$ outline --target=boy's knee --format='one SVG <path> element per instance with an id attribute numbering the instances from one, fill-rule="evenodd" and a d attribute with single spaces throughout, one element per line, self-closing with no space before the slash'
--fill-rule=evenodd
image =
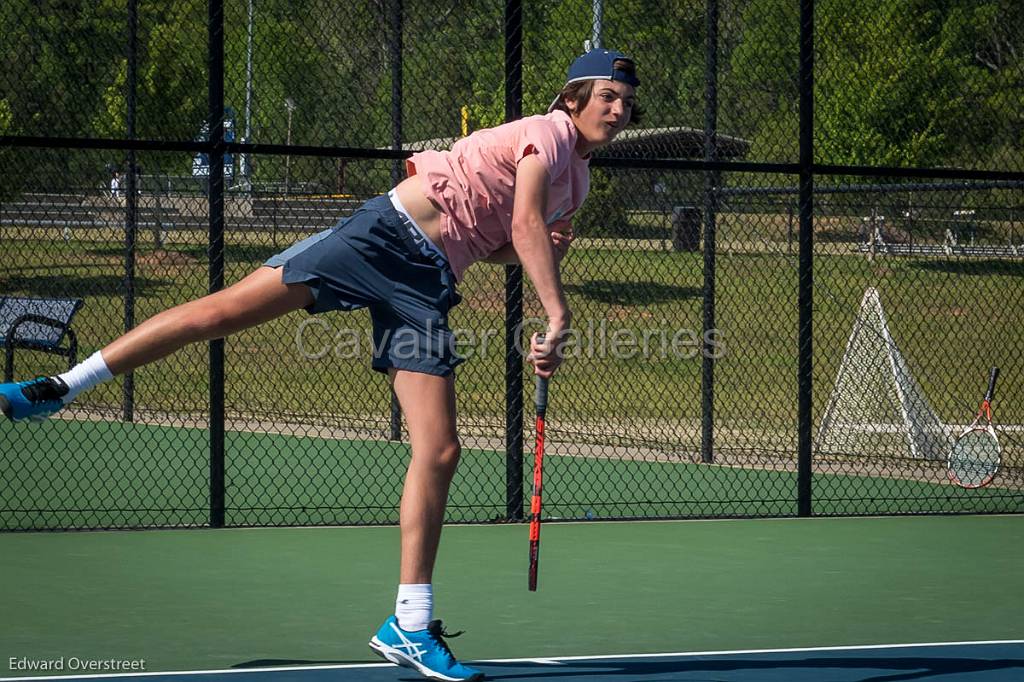
<path id="1" fill-rule="evenodd" d="M 462 450 L 460 442 L 456 439 L 443 444 L 439 450 L 437 460 L 438 465 L 444 468 L 453 470 L 458 464 Z"/>
<path id="2" fill-rule="evenodd" d="M 205 338 L 215 338 L 228 321 L 230 316 L 221 306 L 204 302 L 204 304 L 198 306 L 186 317 L 185 324 L 194 331 L 194 335 Z"/>
<path id="3" fill-rule="evenodd" d="M 234 306 L 216 297 L 209 297 L 213 300 L 201 299 L 188 317 L 187 323 L 201 336 L 205 338 L 219 338 L 232 332 L 239 324 L 240 311 Z"/>

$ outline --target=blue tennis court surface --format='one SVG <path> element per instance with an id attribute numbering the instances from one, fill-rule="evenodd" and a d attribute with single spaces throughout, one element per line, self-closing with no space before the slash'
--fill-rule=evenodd
<path id="1" fill-rule="evenodd" d="M 1024 680 L 1024 640 L 948 643 L 772 650 L 504 660 L 473 662 L 492 680 L 557 680 L 561 682 L 643 681 L 718 682 L 728 681 L 761 682 L 893 682 L 936 679 L 945 682 L 1006 682 Z M 152 682 L 305 682 L 412 682 L 423 679 L 407 670 L 383 663 L 377 664 L 298 666 L 232 670 L 4 678 L 0 680 L 47 680 L 64 679 L 119 680 L 137 678 Z"/>

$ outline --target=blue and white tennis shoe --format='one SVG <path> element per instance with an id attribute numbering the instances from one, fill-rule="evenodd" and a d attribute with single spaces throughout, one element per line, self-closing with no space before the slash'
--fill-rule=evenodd
<path id="1" fill-rule="evenodd" d="M 69 391 L 68 386 L 57 377 L 40 377 L 28 381 L 0 384 L 0 410 L 8 418 L 14 421 L 41 421 L 61 409 L 65 405 L 62 399 Z"/>
<path id="2" fill-rule="evenodd" d="M 455 658 L 444 638 L 455 637 L 462 633 L 449 634 L 444 631 L 440 620 L 432 620 L 425 630 L 407 631 L 400 628 L 394 615 L 388 618 L 369 642 L 369 646 L 378 654 L 387 660 L 400 666 L 414 669 L 428 679 L 446 682 L 477 682 L 484 679 L 484 674 L 480 671 L 461 664 Z"/>

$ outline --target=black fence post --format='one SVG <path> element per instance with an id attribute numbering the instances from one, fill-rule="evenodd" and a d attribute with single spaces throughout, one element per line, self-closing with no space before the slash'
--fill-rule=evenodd
<path id="1" fill-rule="evenodd" d="M 132 148 L 127 151 L 127 163 L 125 183 L 126 199 L 125 240 L 124 315 L 124 329 L 126 333 L 135 327 L 135 264 L 137 233 L 138 178 L 136 171 L 136 150 Z M 127 10 L 128 35 L 126 117 L 126 131 L 128 140 L 134 141 L 136 137 L 137 63 L 137 25 L 138 21 L 137 0 L 128 0 Z M 122 418 L 124 422 L 134 422 L 134 372 L 128 372 L 124 377 L 122 387 Z"/>
<path id="2" fill-rule="evenodd" d="M 705 172 L 704 202 L 703 299 L 702 330 L 703 347 L 702 360 L 702 409 L 701 458 L 704 463 L 714 462 L 714 346 L 709 342 L 715 333 L 716 243 L 716 226 L 717 192 L 721 174 L 710 170 Z M 717 83 L 718 29 L 718 0 L 707 0 L 706 17 L 705 127 L 704 140 L 704 159 L 709 162 L 717 161 L 717 116 L 718 110 Z"/>
<path id="3" fill-rule="evenodd" d="M 506 516 L 508 520 L 522 520 L 524 516 L 523 483 L 523 376 L 522 359 L 516 343 L 521 333 L 523 309 L 523 275 L 521 266 L 506 266 L 506 328 L 505 333 L 506 383 Z M 522 115 L 522 7 L 521 0 L 505 0 L 505 121 L 513 121 Z"/>
<path id="4" fill-rule="evenodd" d="M 208 234 L 209 280 L 209 292 L 213 293 L 222 289 L 224 284 L 224 123 L 224 63 L 223 0 L 208 0 L 208 37 L 209 165 L 209 230 Z M 209 341 L 209 358 L 210 404 L 209 408 L 210 456 L 210 527 L 223 527 L 225 523 L 225 394 L 224 339 Z"/>
<path id="5" fill-rule="evenodd" d="M 813 135 L 814 131 L 813 98 L 814 0 L 801 0 L 800 57 L 799 140 L 799 210 L 798 355 L 798 458 L 797 499 L 799 516 L 810 516 L 812 512 L 812 451 L 813 319 L 813 235 L 814 179 L 813 168 L 814 158 Z"/>
<path id="6" fill-rule="evenodd" d="M 403 145 L 403 119 L 402 115 L 403 99 L 403 0 L 389 0 L 389 46 L 391 74 L 391 109 L 392 149 L 401 150 Z M 390 441 L 399 441 L 401 437 L 401 409 L 396 395 L 392 387 L 390 391 L 391 412 L 390 421 Z M 404 161 L 396 159 L 392 162 L 391 175 L 391 183 L 394 187 L 402 181 Z"/>
<path id="7" fill-rule="evenodd" d="M 792 250 L 794 213 L 794 207 L 791 201 L 786 201 L 787 211 L 787 255 L 791 254 Z"/>

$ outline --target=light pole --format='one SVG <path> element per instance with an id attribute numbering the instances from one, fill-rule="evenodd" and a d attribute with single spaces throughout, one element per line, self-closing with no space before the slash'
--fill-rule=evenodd
<path id="1" fill-rule="evenodd" d="M 283 101 L 288 112 L 287 135 L 286 145 L 291 146 L 292 114 L 296 107 L 296 103 L 289 97 Z M 286 155 L 285 193 L 287 196 L 290 192 L 290 153 Z"/>
<path id="2" fill-rule="evenodd" d="M 249 0 L 248 5 L 247 45 L 246 78 L 245 125 L 245 132 L 243 142 L 247 143 L 251 142 L 251 126 L 253 91 L 253 58 L 254 20 L 255 0 Z M 242 175 L 246 190 L 251 192 L 252 186 L 252 159 L 250 154 L 246 153 L 242 157 Z"/>
<path id="3" fill-rule="evenodd" d="M 603 18 L 603 0 L 592 0 L 592 34 L 590 39 L 584 40 L 584 51 L 588 52 L 592 50 L 601 48 L 601 41 Z"/>

